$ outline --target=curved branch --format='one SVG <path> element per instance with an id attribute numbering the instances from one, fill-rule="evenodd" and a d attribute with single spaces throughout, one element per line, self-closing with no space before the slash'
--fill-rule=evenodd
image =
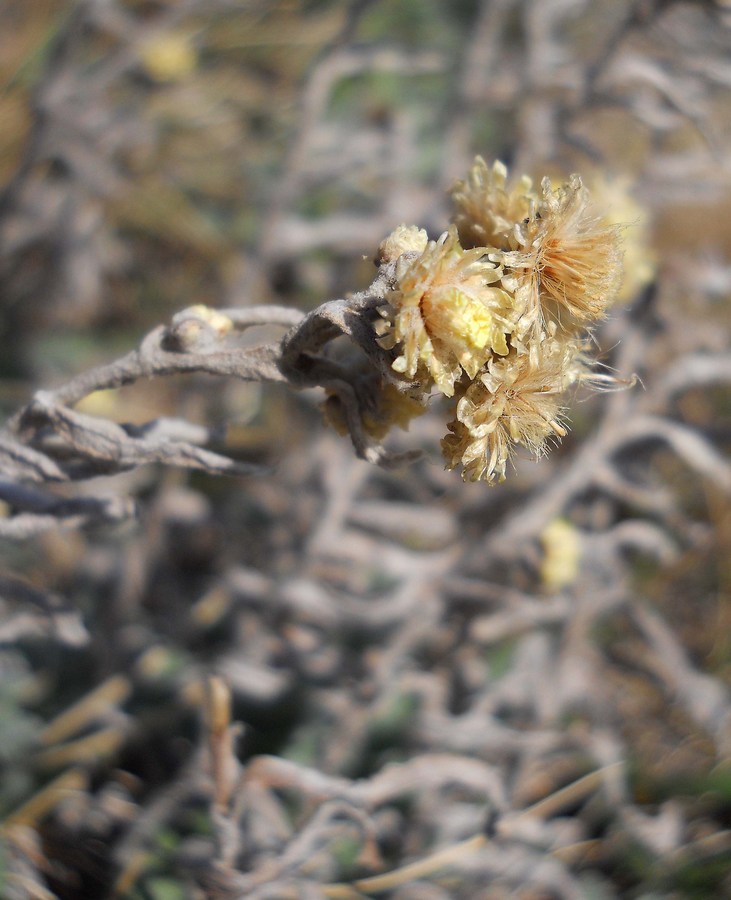
<path id="1" fill-rule="evenodd" d="M 285 383 L 296 389 L 320 386 L 340 398 L 355 451 L 362 458 L 385 466 L 410 460 L 414 454 L 391 457 L 364 432 L 361 415 L 368 401 L 358 367 L 337 362 L 323 354 L 329 342 L 342 334 L 348 337 L 385 373 L 389 362 L 376 342 L 372 322 L 377 305 L 382 302 L 393 274 L 384 266 L 369 290 L 351 298 L 327 302 L 308 314 L 278 306 L 215 310 L 202 306 L 192 306 L 174 315 L 169 325 L 156 326 L 141 342 L 138 348 L 115 360 L 77 375 L 64 384 L 49 390 L 41 390 L 0 430 L 0 471 L 11 485 L 17 482 L 62 482 L 118 473 L 151 463 L 201 470 L 214 474 L 249 475 L 262 469 L 202 447 L 214 437 L 214 431 L 185 423 L 156 420 L 138 425 L 119 424 L 74 410 L 74 406 L 93 392 L 123 387 L 153 377 L 196 373 L 256 382 Z M 37 508 L 23 509 L 22 502 L 0 529 L 0 536 L 17 539 L 45 530 L 55 519 L 82 524 L 94 519 L 109 520 L 109 511 L 104 503 L 63 514 L 50 497 Z M 282 339 L 251 347 L 235 345 L 236 334 L 252 327 L 269 325 L 289 327 Z"/>

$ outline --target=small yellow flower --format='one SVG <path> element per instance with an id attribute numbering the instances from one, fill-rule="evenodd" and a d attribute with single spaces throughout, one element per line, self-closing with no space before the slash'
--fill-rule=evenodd
<path id="1" fill-rule="evenodd" d="M 516 331 L 518 341 L 539 339 L 548 322 L 554 322 L 560 330 L 570 333 L 601 319 L 619 291 L 622 273 L 622 255 L 619 229 L 596 218 L 588 209 L 588 194 L 578 175 L 573 175 L 567 184 L 554 191 L 547 177 L 542 181 L 543 197 L 532 215 L 514 228 L 512 240 L 514 250 L 493 254 L 492 258 L 506 266 L 504 286 L 515 293 L 517 305 L 522 314 Z"/>
<path id="2" fill-rule="evenodd" d="M 487 247 L 510 250 L 510 239 L 515 225 L 528 217 L 539 198 L 532 189 L 532 182 L 528 176 L 523 176 L 512 188 L 507 186 L 507 169 L 501 161 L 495 161 L 490 169 L 482 157 L 478 156 L 464 181 L 458 181 L 451 192 L 456 211 L 453 219 L 457 227 L 460 239 L 464 248 Z"/>
<path id="3" fill-rule="evenodd" d="M 548 441 L 552 436 L 563 437 L 566 433 L 562 420 L 560 396 L 580 375 L 582 364 L 578 345 L 560 342 L 545 341 L 538 354 L 532 361 L 530 356 L 513 352 L 506 358 L 491 360 L 478 378 L 462 388 L 455 420 L 448 425 L 450 433 L 441 442 L 448 470 L 463 465 L 463 480 L 504 481 L 507 463 L 517 445 L 522 445 L 538 458 L 545 453 Z"/>
<path id="4" fill-rule="evenodd" d="M 384 313 L 390 321 L 381 325 L 380 345 L 386 349 L 397 348 L 401 351 L 393 363 L 393 370 L 413 380 L 431 378 L 441 393 L 452 397 L 455 383 L 464 371 L 473 379 L 493 353 L 507 354 L 506 333 L 510 331 L 512 298 L 496 285 L 503 273 L 486 258 L 485 249 L 462 250 L 455 227 L 451 227 L 437 242 L 430 242 L 420 258 L 405 261 L 397 272 L 397 289 L 389 296 L 390 309 Z"/>
<path id="5" fill-rule="evenodd" d="M 185 312 L 204 321 L 220 336 L 227 334 L 233 329 L 233 322 L 229 317 L 217 310 L 202 304 L 197 304 L 188 308 Z"/>

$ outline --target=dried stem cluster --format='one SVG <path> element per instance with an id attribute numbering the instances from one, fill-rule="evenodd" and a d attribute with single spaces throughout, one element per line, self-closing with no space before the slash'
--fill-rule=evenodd
<path id="1" fill-rule="evenodd" d="M 40 393 L 6 423 L 0 440 L 3 564 L 16 571 L 0 578 L 0 893 L 9 900 L 190 896 L 191 898 L 349 899 L 384 895 L 394 900 L 502 900 L 509 897 L 674 896 L 688 884 L 708 897 L 730 893 L 725 861 L 731 844 L 723 774 L 731 751 L 729 691 L 729 5 L 721 0 L 486 0 L 477 4 L 231 4 L 229 0 L 185 0 L 183 4 L 80 0 L 72 16 L 42 23 L 39 55 L 9 71 L 0 111 L 5 123 L 25 91 L 24 122 L 32 123 L 22 160 L 0 197 L 0 277 L 7 372 L 22 380 L 23 397 L 52 378 L 39 346 L 40 330 L 128 327 L 130 310 L 144 307 L 145 323 L 188 308 L 153 330 L 136 351 Z M 621 172 L 654 219 L 653 254 L 628 230 L 624 279 L 614 313 L 594 332 L 604 363 L 642 385 L 574 407 L 572 435 L 536 465 L 523 466 L 496 491 L 418 461 L 396 472 L 387 464 L 437 446 L 444 435 L 444 406 L 455 424 L 453 458 L 467 473 L 501 476 L 501 461 L 517 440 L 536 451 L 564 426 L 561 399 L 533 376 L 549 362 L 558 380 L 566 365 L 551 329 L 578 335 L 616 289 L 614 227 L 641 220 L 637 206 L 601 222 L 583 206 L 584 188 L 563 179 L 577 170 L 597 201 L 605 196 L 596 172 Z M 236 436 L 215 424 L 234 420 L 250 390 L 235 381 L 318 389 L 268 392 L 248 431 L 263 434 L 259 448 L 286 436 L 276 472 L 254 468 Z M 24 16 L 47 16 L 50 4 L 4 3 L 5 55 L 22 44 Z M 476 149 L 510 161 L 512 171 L 563 175 L 535 190 L 479 163 L 464 180 Z M 204 376 L 166 380 L 175 416 L 158 419 L 143 403 L 140 385 L 163 391 L 160 375 Z M 347 287 L 365 282 L 362 254 L 385 236 L 372 286 L 348 297 Z M 352 437 L 356 455 L 310 409 L 325 393 L 327 418 Z M 129 385 L 103 417 L 94 391 Z M 402 220 L 424 224 L 433 237 L 450 221 L 457 229 L 431 244 L 420 229 L 395 229 Z M 192 477 L 169 466 L 245 477 L 234 480 Z M 3 378 L 4 405 L 16 410 L 19 385 Z M 1 133 L 0 178 L 14 156 Z M 446 199 L 455 179 L 463 179 L 450 211 Z M 266 326 L 266 340 L 253 347 L 254 326 Z M 575 239 L 572 265 L 558 249 Z M 341 297 L 304 314 L 317 298 Z M 481 440 L 472 464 L 465 444 Z"/>

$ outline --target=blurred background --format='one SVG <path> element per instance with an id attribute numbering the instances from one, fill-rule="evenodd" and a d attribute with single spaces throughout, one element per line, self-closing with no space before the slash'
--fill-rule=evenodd
<path id="1" fill-rule="evenodd" d="M 442 417 L 430 413 L 389 439 L 394 450 L 423 449 L 424 460 L 395 472 L 368 466 L 322 420 L 320 394 L 186 375 L 89 397 L 86 412 L 137 425 L 163 415 L 226 431 L 227 451 L 268 468 L 254 479 L 221 478 L 152 466 L 59 490 L 58 494 L 133 497 L 138 512 L 117 526 L 53 522 L 30 538 L 0 544 L 0 895 L 9 898 L 363 897 L 376 893 L 333 885 L 385 872 L 486 832 L 481 848 L 379 888 L 379 896 L 400 900 L 466 898 L 720 897 L 731 894 L 731 309 L 731 4 L 722 0 L 458 0 L 259 2 L 255 0 L 1 0 L 0 23 L 0 406 L 7 417 L 33 394 L 136 347 L 145 333 L 186 306 L 288 305 L 304 311 L 370 284 L 377 244 L 401 222 L 421 225 L 435 239 L 449 222 L 448 190 L 478 152 L 536 180 L 578 173 L 626 232 L 626 279 L 613 315 L 595 335 L 598 356 L 628 389 L 571 398 L 571 434 L 541 462 L 520 458 L 503 486 L 465 485 L 441 463 Z M 240 781 L 222 826 L 203 710 L 205 678 L 213 673 L 230 687 Z"/>

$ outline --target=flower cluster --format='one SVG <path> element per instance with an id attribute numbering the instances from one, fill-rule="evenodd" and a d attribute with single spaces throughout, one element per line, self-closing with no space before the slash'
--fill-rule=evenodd
<path id="1" fill-rule="evenodd" d="M 552 437 L 562 437 L 565 433 L 562 399 L 570 385 L 590 377 L 587 356 L 587 329 L 602 318 L 619 293 L 622 276 L 621 229 L 595 211 L 580 177 L 576 175 L 557 188 L 546 177 L 537 191 L 526 176 L 510 184 L 506 167 L 498 161 L 491 168 L 478 156 L 466 179 L 453 188 L 454 222 L 438 240 L 429 242 L 423 229 L 401 225 L 379 248 L 378 264 L 393 263 L 393 284 L 377 324 L 378 344 L 390 353 L 392 371 L 411 397 L 425 397 L 435 391 L 452 400 L 455 414 L 441 445 L 448 469 L 461 466 L 464 480 L 503 481 L 512 452 L 518 444 L 539 457 Z"/>

